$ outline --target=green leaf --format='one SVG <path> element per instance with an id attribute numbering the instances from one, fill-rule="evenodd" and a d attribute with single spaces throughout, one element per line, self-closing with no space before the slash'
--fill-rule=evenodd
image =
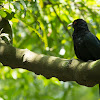
<path id="1" fill-rule="evenodd" d="M 5 11 L 1 10 L 0 11 L 0 16 L 5 18 L 7 15 Z"/>
<path id="2" fill-rule="evenodd" d="M 2 5 L 5 0 L 0 0 L 0 5 Z"/>

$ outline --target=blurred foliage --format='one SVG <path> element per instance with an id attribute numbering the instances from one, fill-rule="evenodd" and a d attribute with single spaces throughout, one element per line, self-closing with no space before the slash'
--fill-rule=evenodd
<path id="1" fill-rule="evenodd" d="M 85 19 L 88 23 L 89 28 L 93 34 L 98 35 L 96 36 L 100 39 L 100 23 L 99 19 L 100 13 L 100 1 L 98 0 L 7 0 L 1 0 L 0 3 L 0 15 L 1 16 L 9 20 L 12 26 L 13 34 L 14 38 L 13 39 L 13 45 L 18 48 L 26 48 L 34 52 L 49 55 L 56 56 L 68 59 L 75 58 L 76 58 L 75 54 L 74 54 L 72 38 L 71 37 L 73 30 L 71 27 L 67 28 L 67 25 L 75 19 L 80 18 L 81 18 Z M 41 75 L 36 75 L 32 72 L 22 69 L 10 69 L 10 67 L 3 67 L 1 64 L 0 69 L 0 100 L 86 100 L 97 100 L 98 98 L 98 86 L 92 87 L 94 88 L 90 88 L 83 86 L 81 86 L 74 82 L 64 82 L 60 81 L 56 78 L 47 79 Z"/>

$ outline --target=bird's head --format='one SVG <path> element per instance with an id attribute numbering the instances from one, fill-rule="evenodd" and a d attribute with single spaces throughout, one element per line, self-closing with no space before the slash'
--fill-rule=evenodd
<path id="1" fill-rule="evenodd" d="M 73 23 L 69 24 L 70 27 L 71 25 L 74 29 L 75 30 L 79 30 L 86 29 L 87 31 L 88 27 L 86 21 L 85 21 L 82 19 L 76 19 L 78 20 L 74 20 Z"/>

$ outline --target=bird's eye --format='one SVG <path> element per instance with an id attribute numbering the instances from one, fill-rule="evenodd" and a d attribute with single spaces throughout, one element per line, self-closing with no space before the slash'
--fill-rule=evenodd
<path id="1" fill-rule="evenodd" d="M 75 25 L 77 22 L 75 20 L 73 24 Z"/>

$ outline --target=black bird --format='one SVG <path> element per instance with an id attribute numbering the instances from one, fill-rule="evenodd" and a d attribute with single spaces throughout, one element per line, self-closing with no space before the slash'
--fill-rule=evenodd
<path id="1" fill-rule="evenodd" d="M 89 31 L 88 26 L 86 22 L 87 21 L 85 21 L 82 19 L 76 19 L 78 20 L 74 20 L 74 23 L 73 21 L 72 26 L 74 29 L 73 36 L 72 34 L 74 45 L 74 50 L 77 57 L 78 58 L 84 61 L 93 60 L 95 60 L 100 59 L 100 40 L 93 34 Z"/>
<path id="2" fill-rule="evenodd" d="M 72 28 L 73 26 L 74 30 L 72 37 L 73 37 L 74 49 L 75 53 L 77 57 L 78 58 L 84 61 L 93 60 L 95 60 L 100 59 L 100 40 L 93 34 L 89 31 L 88 26 L 86 22 L 87 21 L 85 21 L 82 19 L 76 19 L 78 20 L 74 20 L 73 24 L 72 22 Z M 100 83 L 99 85 L 99 97 L 100 95 Z"/>

